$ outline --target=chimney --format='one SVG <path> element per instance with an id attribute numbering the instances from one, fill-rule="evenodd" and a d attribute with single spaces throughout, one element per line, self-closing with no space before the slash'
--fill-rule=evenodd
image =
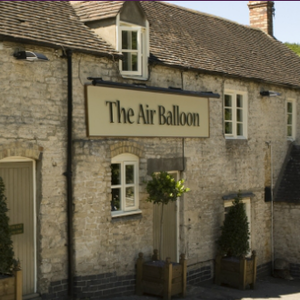
<path id="1" fill-rule="evenodd" d="M 258 28 L 270 35 L 273 36 L 273 14 L 275 10 L 273 1 L 249 1 L 248 4 L 249 9 L 250 13 L 250 26 L 256 28 Z"/>

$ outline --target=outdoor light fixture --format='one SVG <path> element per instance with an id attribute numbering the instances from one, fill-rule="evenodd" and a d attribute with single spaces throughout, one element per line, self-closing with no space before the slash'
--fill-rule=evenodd
<path id="1" fill-rule="evenodd" d="M 282 95 L 280 93 L 273 91 L 261 91 L 260 94 L 262 96 L 274 97 Z"/>
<path id="2" fill-rule="evenodd" d="M 49 59 L 44 55 L 43 54 L 30 51 L 17 51 L 14 53 L 14 57 L 15 57 L 19 60 L 24 60 L 32 62 L 35 61 L 49 61 Z"/>

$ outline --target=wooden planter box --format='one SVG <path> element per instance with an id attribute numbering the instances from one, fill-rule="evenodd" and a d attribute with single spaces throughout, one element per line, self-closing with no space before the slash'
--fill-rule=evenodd
<path id="1" fill-rule="evenodd" d="M 163 299 L 171 299 L 171 296 L 175 295 L 180 294 L 185 298 L 186 290 L 186 276 L 187 266 L 184 254 L 181 254 L 180 263 L 172 263 L 168 257 L 165 261 L 161 261 L 157 259 L 157 251 L 155 251 L 153 257 L 153 261 L 148 262 L 144 262 L 143 253 L 139 253 L 139 257 L 137 261 L 137 272 L 136 293 L 137 295 L 150 294 L 163 297 Z"/>
<path id="2" fill-rule="evenodd" d="M 0 299 L 3 300 L 22 300 L 22 270 L 18 270 L 13 272 L 15 273 L 11 276 L 6 278 L 0 279 Z"/>
<path id="3" fill-rule="evenodd" d="M 228 258 L 220 256 L 217 256 L 215 262 L 215 283 L 219 285 L 224 284 L 229 285 L 233 287 L 241 289 L 245 289 L 247 285 L 250 285 L 250 288 L 254 289 L 255 284 L 256 280 L 256 266 L 257 268 L 256 252 L 253 250 L 251 258 L 242 258 L 238 259 L 234 258 Z"/>

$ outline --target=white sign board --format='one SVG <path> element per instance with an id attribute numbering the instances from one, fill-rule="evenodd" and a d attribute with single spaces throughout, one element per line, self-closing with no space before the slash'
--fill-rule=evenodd
<path id="1" fill-rule="evenodd" d="M 86 85 L 86 92 L 87 125 L 89 137 L 106 136 L 157 137 L 209 137 L 209 99 L 191 95 L 178 94 L 136 89 L 131 89 L 118 87 L 98 86 Z"/>

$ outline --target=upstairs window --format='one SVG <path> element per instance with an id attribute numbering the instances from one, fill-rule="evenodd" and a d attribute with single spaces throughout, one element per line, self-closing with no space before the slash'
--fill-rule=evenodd
<path id="1" fill-rule="evenodd" d="M 224 99 L 224 122 L 225 138 L 247 138 L 247 97 L 246 93 L 243 93 L 231 91 L 229 92 L 225 92 Z"/>
<path id="2" fill-rule="evenodd" d="M 136 72 L 140 73 L 141 64 L 140 59 L 141 61 L 141 57 L 140 36 L 140 30 L 139 28 L 128 30 L 128 28 L 124 28 L 124 29 L 125 30 L 121 29 L 122 35 L 122 48 L 121 50 L 124 56 L 124 58 L 122 62 L 122 69 L 123 73 L 126 72 Z"/>
<path id="3" fill-rule="evenodd" d="M 287 126 L 287 138 L 290 140 L 295 140 L 296 134 L 296 112 L 295 101 L 290 99 L 286 103 L 286 108 Z"/>
<path id="4" fill-rule="evenodd" d="M 126 214 L 132 214 L 132 212 L 137 212 L 139 207 L 139 188 L 138 161 L 138 157 L 134 155 L 130 154 L 124 154 L 116 156 L 112 159 L 111 166 L 111 208 L 112 216 L 118 216 Z"/>
<path id="5" fill-rule="evenodd" d="M 149 37 L 148 22 L 146 22 L 147 26 L 145 27 L 134 25 L 127 23 L 121 22 L 119 28 L 119 32 L 118 34 L 119 38 L 118 49 L 123 55 L 123 59 L 119 63 L 120 71 L 123 77 L 127 77 L 141 79 L 146 79 L 148 75 L 148 69 Z"/>

